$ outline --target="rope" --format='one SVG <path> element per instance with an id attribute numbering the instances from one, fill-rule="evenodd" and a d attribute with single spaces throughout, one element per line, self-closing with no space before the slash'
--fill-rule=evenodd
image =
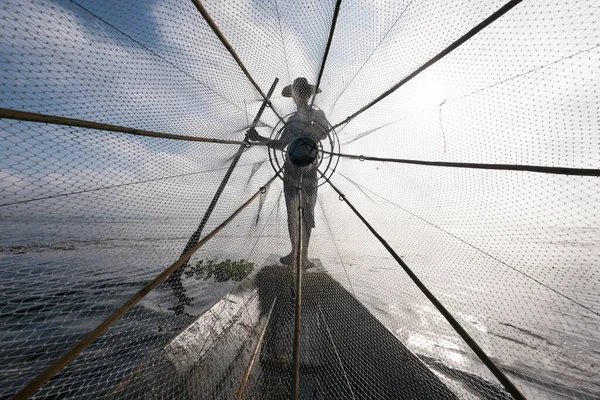
<path id="1" fill-rule="evenodd" d="M 324 313 L 323 313 L 321 305 L 319 303 L 318 307 L 318 311 L 324 326 L 330 342 L 331 342 L 332 346 L 341 370 L 345 380 L 345 382 L 349 390 L 352 400 L 357 400 L 353 390 L 352 385 L 345 368 L 344 369 L 344 364 L 334 340 L 330 329 L 325 317 Z"/>
<path id="2" fill-rule="evenodd" d="M 391 125 L 398 123 L 400 121 L 396 120 L 398 121 L 389 122 L 363 132 L 358 133 L 358 134 L 351 139 L 342 144 L 349 144 L 353 142 L 369 135 L 379 130 Z M 344 131 L 345 127 L 343 128 L 337 133 L 340 134 Z"/>
<path id="3" fill-rule="evenodd" d="M 283 33 L 281 22 L 281 16 L 280 14 L 277 0 L 274 0 L 275 12 L 277 16 L 278 26 L 279 30 L 279 34 L 281 41 L 281 46 L 283 53 L 286 69 L 287 74 L 288 82 L 292 82 L 290 71 L 289 64 Z"/>
<path id="4" fill-rule="evenodd" d="M 198 353 L 198 354 L 202 354 L 204 350 L 208 344 L 210 339 L 212 335 L 216 334 L 216 330 L 210 330 L 203 344 Z M 266 222 L 261 231 L 261 234 L 258 236 L 254 246 L 248 257 L 245 259 L 249 259 L 260 238 L 266 227 Z M 239 283 L 232 286 L 228 292 L 223 298 L 226 298 L 233 293 L 234 290 L 239 287 Z M 223 313 L 225 309 L 223 307 L 216 316 L 216 320 L 220 320 Z M 244 299 L 243 306 L 247 313 L 247 303 Z M 214 314 L 214 313 L 211 309 L 206 312 L 210 312 Z M 279 207 L 279 202 L 278 202 L 276 207 Z M 273 209 L 271 213 L 272 216 Z"/>
<path id="5" fill-rule="evenodd" d="M 338 257 L 343 268 L 349 285 L 351 289 L 353 295 L 356 299 L 356 294 L 353 287 L 352 283 L 349 277 L 347 269 L 340 252 L 339 248 L 335 239 L 330 225 L 322 203 L 321 198 L 319 198 L 319 205 L 323 213 L 324 220 L 329 232 L 335 248 L 338 255 Z"/>
<path id="6" fill-rule="evenodd" d="M 267 101 L 271 109 L 281 122 L 286 123 L 274 108 L 268 98 L 253 78 L 231 45 L 225 37 L 214 21 L 210 16 L 205 8 L 199 0 L 192 0 L 192 1 L 204 19 L 218 38 L 234 59 L 247 78 L 259 93 L 264 100 Z"/>
<path id="7" fill-rule="evenodd" d="M 600 47 L 600 43 L 591 47 L 571 54 L 543 65 L 525 71 L 486 86 L 475 90 L 464 95 L 449 99 L 445 99 L 443 102 L 444 105 L 450 103 L 462 100 L 466 98 L 503 84 L 517 78 L 525 76 L 533 72 L 536 72 L 547 67 L 572 58 Z M 363 138 L 381 128 L 398 123 L 422 114 L 428 112 L 441 106 L 442 105 L 436 105 L 436 106 L 424 108 L 419 111 L 402 118 L 370 130 L 362 133 L 357 134 L 354 138 L 349 140 L 344 144 L 348 144 Z M 338 134 L 344 130 L 342 129 Z"/>
<path id="8" fill-rule="evenodd" d="M 212 214 L 222 194 L 248 143 L 248 132 L 254 129 L 258 123 L 267 104 L 279 80 L 276 77 L 268 93 L 268 97 L 263 102 L 247 132 L 244 141 L 233 158 L 229 167 L 214 195 L 198 227 L 188 241 L 182 253 L 184 254 L 199 241 L 204 228 Z M 181 275 L 187 266 L 187 261 L 171 275 L 168 280 L 173 290 L 173 294 L 181 300 L 175 309 L 177 313 L 181 311 L 185 303 L 189 300 L 185 295 L 183 287 L 180 280 Z"/>
<path id="9" fill-rule="evenodd" d="M 340 175 L 349 181 L 365 194 L 363 189 L 377 196 L 383 200 L 405 212 L 445 233 L 450 236 L 496 261 L 508 268 L 514 271 L 538 284 L 582 308 L 600 317 L 600 313 L 581 303 L 546 284 L 531 276 L 523 272 L 504 261 L 482 249 L 476 246 L 456 235 L 437 225 L 414 213 L 408 210 L 396 203 L 376 193 L 352 180 L 340 172 Z"/>
<path id="10" fill-rule="evenodd" d="M 245 373 L 239 388 L 238 389 L 236 397 L 237 400 L 241 400 L 245 398 L 244 395 L 247 384 L 249 380 L 250 376 L 261 346 L 265 336 L 266 331 L 269 325 L 270 321 L 277 299 L 277 296 L 273 301 L 269 312 L 266 318 L 263 328 L 260 333 L 256 343 L 250 360 L 246 368 Z"/>
<path id="11" fill-rule="evenodd" d="M 337 0 L 336 3 L 333 16 L 328 39 L 321 65 L 316 85 L 315 92 L 311 102 L 310 108 L 311 110 L 313 106 L 319 89 L 327 59 L 330 49 L 333 38 L 339 12 L 342 0 Z"/>
<path id="12" fill-rule="evenodd" d="M 172 62 L 168 60 L 129 35 L 90 10 L 73 0 L 71 2 L 91 15 L 98 19 L 118 32 L 143 48 L 149 52 L 173 67 L 188 77 L 214 93 L 226 101 L 230 104 L 242 110 L 240 106 L 227 98 L 216 90 L 212 88 Z"/>
<path id="13" fill-rule="evenodd" d="M 248 147 L 257 145 L 261 146 L 266 145 L 258 142 L 249 143 L 249 142 L 198 137 L 193 136 L 177 135 L 159 132 L 137 129 L 133 128 L 78 119 L 48 115 L 44 114 L 0 108 L 0 118 L 22 121 L 44 123 L 65 126 L 77 127 L 98 130 L 129 134 L 139 136 L 175 140 L 222 144 L 229 144 L 244 145 Z"/>
<path id="14" fill-rule="evenodd" d="M 362 64 L 357 71 L 348 82 L 340 93 L 335 99 L 329 109 L 330 114 L 334 109 L 336 105 L 339 100 L 350 86 L 366 65 L 396 25 L 406 12 L 413 2 L 415 0 L 411 0 L 404 8 L 400 14 L 391 25 L 382 37 L 366 59 Z"/>
<path id="15" fill-rule="evenodd" d="M 49 380 L 69 364 L 74 359 L 98 338 L 104 334 L 111 326 L 119 320 L 153 289 L 156 287 L 178 268 L 189 260 L 192 255 L 226 226 L 273 182 L 277 175 L 275 175 L 251 197 L 216 228 L 185 253 L 174 263 L 148 283 L 126 302 L 68 351 L 28 383 L 13 396 L 13 400 L 27 399 L 32 396 Z"/>
<path id="16" fill-rule="evenodd" d="M 87 189 L 78 191 L 59 194 L 36 198 L 26 200 L 22 200 L 8 203 L 0 204 L 0 207 L 10 206 L 20 204 L 63 197 L 98 191 L 111 189 L 114 188 L 125 187 L 133 185 L 146 183 L 159 181 L 190 176 L 210 172 L 222 170 L 230 167 L 229 166 L 199 171 L 157 178 L 114 185 L 95 188 Z M 258 161 L 257 163 L 245 164 L 245 166 L 255 165 L 259 163 Z"/>
<path id="17" fill-rule="evenodd" d="M 275 221 L 277 221 L 279 209 L 281 203 L 281 199 L 283 194 L 283 190 L 280 191 L 280 192 L 276 203 L 269 213 L 269 214 L 263 225 L 263 226 L 247 258 L 245 259 L 250 259 L 264 232 L 269 222 L 270 221 L 274 211 L 276 212 L 275 219 Z"/>
<path id="18" fill-rule="evenodd" d="M 476 169 L 519 171 L 523 171 L 563 175 L 590 176 L 600 176 L 600 169 L 571 168 L 567 167 L 557 167 L 510 164 L 496 164 L 474 163 L 446 162 L 387 158 L 328 152 L 324 151 L 324 153 L 336 156 L 353 159 L 384 162 L 388 162 L 419 165 L 445 167 Z"/>
<path id="19" fill-rule="evenodd" d="M 402 268 L 421 291 L 431 302 L 475 353 L 514 398 L 520 400 L 525 398 L 516 387 L 490 358 L 453 316 L 433 294 L 429 290 L 409 267 L 383 238 L 366 220 L 344 195 L 329 179 L 325 178 L 330 185 L 338 194 L 341 200 L 347 204 L 355 214 L 373 234 Z"/>
<path id="20" fill-rule="evenodd" d="M 435 56 L 413 72 L 372 101 L 351 115 L 341 122 L 333 126 L 332 129 L 335 129 L 340 126 L 348 123 L 357 116 L 370 108 L 391 94 L 425 70 L 447 55 L 498 19 L 522 1 L 523 0 L 511 0 L 483 21 L 477 25 Z"/>

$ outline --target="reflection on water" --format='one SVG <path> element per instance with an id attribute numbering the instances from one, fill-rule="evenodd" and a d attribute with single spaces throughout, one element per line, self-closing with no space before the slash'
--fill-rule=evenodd
<path id="1" fill-rule="evenodd" d="M 432 337 L 428 337 L 422 334 L 417 333 L 409 335 L 409 336 L 405 343 L 412 349 L 417 349 L 417 354 L 429 354 L 437 352 L 437 349 L 441 349 L 449 361 L 454 365 L 460 367 L 466 367 L 468 364 L 468 360 L 465 356 L 467 353 L 463 351 L 452 341 L 433 336 Z"/>

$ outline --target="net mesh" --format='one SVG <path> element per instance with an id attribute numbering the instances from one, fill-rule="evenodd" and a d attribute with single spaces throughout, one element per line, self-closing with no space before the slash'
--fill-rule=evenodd
<path id="1" fill-rule="evenodd" d="M 289 398 L 294 392 L 295 269 L 279 259 L 291 252 L 300 224 L 310 239 L 302 274 L 299 389 L 301 398 L 511 398 L 509 394 L 330 185 L 320 177 L 318 189 L 291 177 L 285 150 L 153 138 L 103 130 L 2 118 L 0 122 L 0 325 L 0 397 L 13 395 L 179 257 L 196 231 L 205 237 L 278 173 L 280 177 L 198 250 L 172 280 L 164 281 L 32 397 L 37 398 Z M 600 399 L 598 355 L 600 304 L 597 263 L 600 258 L 600 177 L 412 165 L 333 157 L 320 151 L 320 169 L 371 224 L 527 398 Z M 521 3 L 419 75 L 320 141 L 325 151 L 399 159 L 600 169 L 598 101 L 600 57 L 600 7 L 595 1 L 528 1 Z M 190 137 L 243 141 L 264 100 L 191 1 L 58 1 L 5 1 L 0 18 L 0 107 Z M 342 1 L 315 105 L 334 126 L 400 81 L 504 5 L 502 1 Z M 336 7 L 335 1 L 235 1 L 206 1 L 205 8 L 264 93 L 279 78 L 269 107 L 260 115 L 255 130 L 261 138 L 280 138 L 289 118 L 298 108 L 281 90 L 300 76 L 316 85 Z M 299 224 L 295 206 L 304 205 L 304 220 Z"/>

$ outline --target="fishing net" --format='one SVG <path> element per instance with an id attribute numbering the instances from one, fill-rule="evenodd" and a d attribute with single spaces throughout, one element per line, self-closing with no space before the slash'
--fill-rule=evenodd
<path id="1" fill-rule="evenodd" d="M 55 362 L 137 292 L 214 230 L 218 231 L 75 358 L 33 393 L 33 398 L 290 398 L 428 398 L 507 399 L 510 392 L 410 277 L 386 244 L 447 310 L 515 388 L 528 398 L 565 399 L 600 399 L 598 351 L 600 324 L 600 289 L 597 264 L 600 257 L 600 122 L 598 110 L 600 55 L 600 7 L 595 1 L 522 1 L 469 37 L 464 35 L 504 7 L 504 1 L 217 1 L 71 1 L 9 1 L 3 3 L 0 18 L 0 238 L 0 397 L 12 396 Z M 300 76 L 320 89 L 313 102 L 328 124 L 325 137 L 317 141 L 316 176 L 291 176 L 290 151 L 242 141 L 246 138 L 281 139 L 298 108 L 282 91 Z M 295 253 L 290 251 L 296 234 L 311 235 L 298 286 Z M 349 205 L 386 241 L 379 241 Z"/>

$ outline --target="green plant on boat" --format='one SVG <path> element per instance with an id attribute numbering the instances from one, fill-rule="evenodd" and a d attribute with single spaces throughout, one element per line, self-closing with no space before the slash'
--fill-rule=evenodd
<path id="1" fill-rule="evenodd" d="M 204 281 L 213 278 L 217 282 L 224 282 L 232 280 L 237 282 L 241 281 L 249 275 L 253 271 L 255 264 L 244 260 L 234 261 L 227 259 L 228 260 L 218 262 L 215 260 L 201 260 L 190 266 L 186 269 L 185 274 L 189 276 L 203 277 Z"/>

